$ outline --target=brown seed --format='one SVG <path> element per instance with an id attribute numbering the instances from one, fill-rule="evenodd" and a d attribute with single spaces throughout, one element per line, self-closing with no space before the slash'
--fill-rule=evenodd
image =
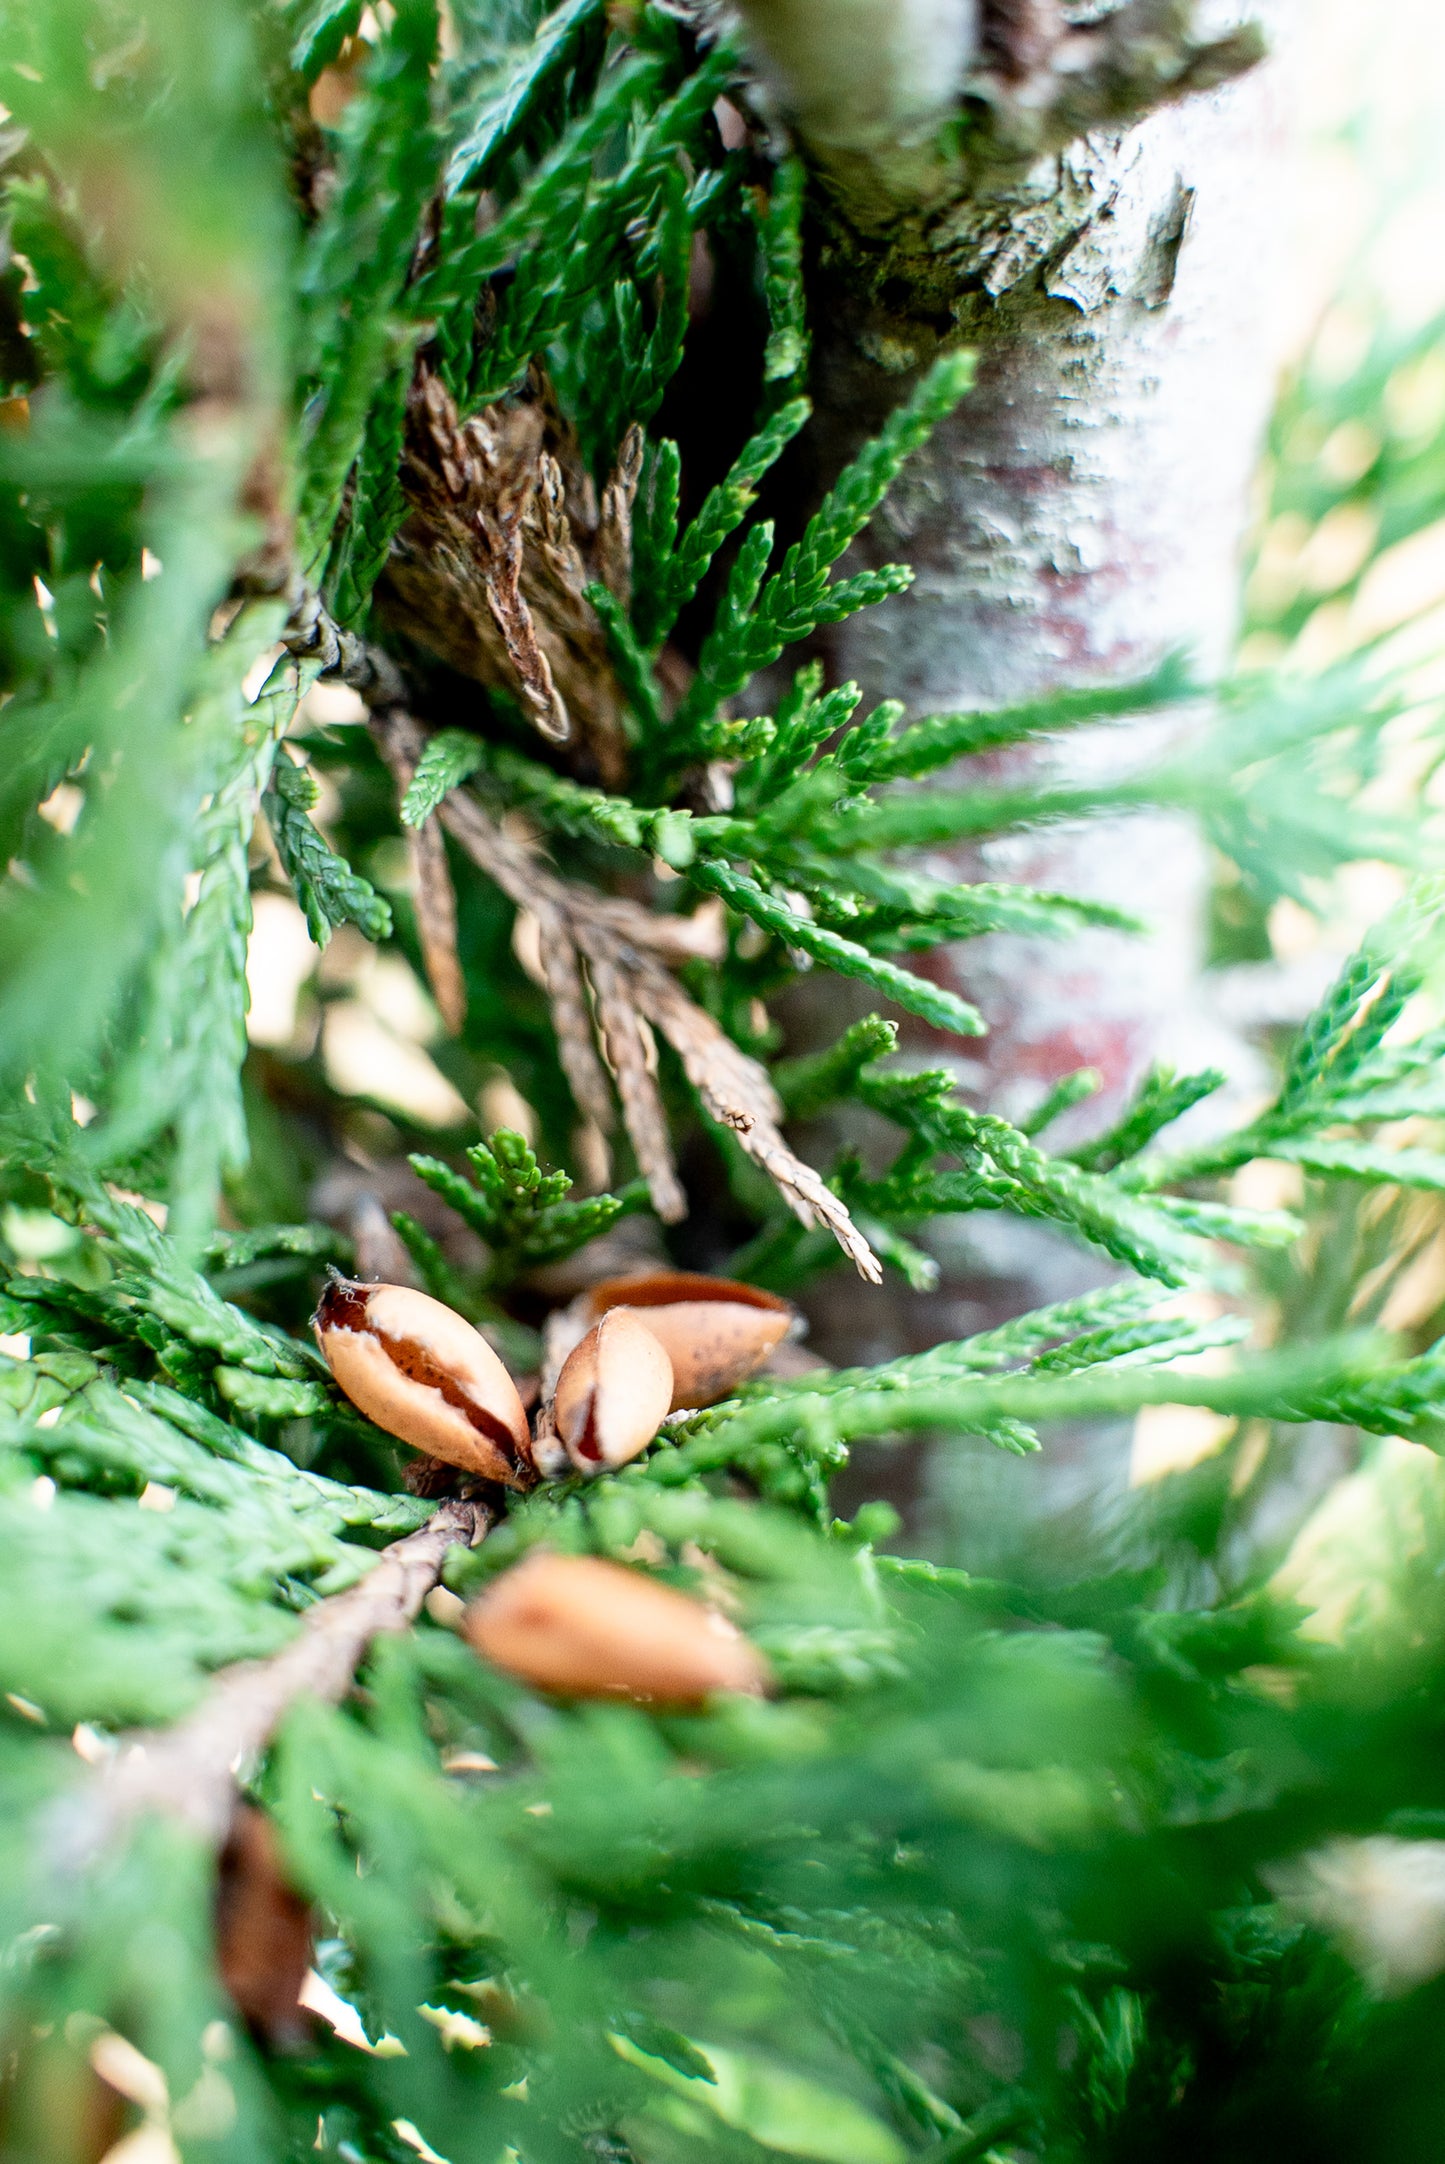
<path id="1" fill-rule="evenodd" d="M 559 1375 L 552 1412 L 556 1430 L 576 1470 L 594 1473 L 627 1463 L 652 1442 L 673 1396 L 673 1374 L 668 1354 L 650 1328 L 628 1308 L 617 1308 L 606 1314 L 569 1355 Z"/>
<path id="2" fill-rule="evenodd" d="M 517 1388 L 497 1354 L 478 1332 L 445 1304 L 407 1286 L 359 1283 L 333 1274 L 312 1321 L 319 1344 L 341 1390 L 369 1419 L 407 1445 L 488 1479 L 524 1486 L 531 1478 L 526 1417 Z"/>
<path id="3" fill-rule="evenodd" d="M 310 2021 L 298 2000 L 312 1958 L 313 1930 L 310 1908 L 285 1878 L 274 1828 L 264 1813 L 252 1805 L 238 1805 L 227 1840 L 218 1858 L 215 1903 L 215 1929 L 218 1969 L 230 1997 L 255 2034 L 274 2049 L 299 2048 L 310 2039 Z"/>
<path id="4" fill-rule="evenodd" d="M 656 1272 L 607 1280 L 592 1288 L 587 1298 L 591 1312 L 601 1314 L 625 1306 L 635 1309 L 668 1353 L 675 1374 L 671 1410 L 709 1406 L 727 1395 L 741 1382 L 758 1371 L 795 1326 L 795 1312 L 787 1301 L 750 1285 L 693 1273 Z"/>
<path id="5" fill-rule="evenodd" d="M 691 1704 L 722 1691 L 762 1695 L 768 1674 L 758 1651 L 724 1618 L 688 1596 L 623 1567 L 601 1559 L 535 1551 L 520 1564 L 502 1574 L 469 1608 L 462 1627 L 474 1649 L 490 1662 L 538 1688 L 574 1697 L 623 1696 L 665 1704 Z"/>

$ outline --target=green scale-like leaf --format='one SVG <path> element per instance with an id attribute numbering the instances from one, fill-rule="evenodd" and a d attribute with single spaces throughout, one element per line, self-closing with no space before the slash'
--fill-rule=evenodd
<path id="1" fill-rule="evenodd" d="M 467 1151 L 470 1178 L 437 1159 L 418 1154 L 410 1159 L 414 1171 L 493 1249 L 492 1280 L 503 1282 L 521 1268 L 561 1260 L 647 1200 L 646 1186 L 639 1181 L 622 1193 L 567 1199 L 573 1181 L 562 1171 L 544 1173 L 526 1140 L 514 1131 L 499 1128 L 487 1141 Z"/>
<path id="2" fill-rule="evenodd" d="M 861 979 L 932 1025 L 967 1035 L 981 1035 L 985 1026 L 976 1009 L 948 990 L 869 954 L 866 949 L 802 916 L 765 891 L 754 880 L 714 860 L 691 865 L 688 875 L 698 884 L 721 896 L 730 907 L 810 956 L 846 975 Z"/>
<path id="3" fill-rule="evenodd" d="M 334 928 L 352 922 L 370 939 L 377 942 L 390 936 L 392 914 L 386 901 L 330 848 L 307 815 L 318 796 L 317 784 L 305 771 L 283 756 L 275 764 L 263 801 L 281 862 L 294 886 L 314 942 L 324 948 Z"/>

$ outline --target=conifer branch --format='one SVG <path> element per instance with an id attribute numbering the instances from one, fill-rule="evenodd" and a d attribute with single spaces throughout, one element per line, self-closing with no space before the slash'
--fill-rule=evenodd
<path id="1" fill-rule="evenodd" d="M 347 685 L 374 707 L 402 704 L 406 690 L 399 670 L 386 653 L 338 624 L 326 607 L 318 591 L 299 583 L 291 601 L 291 612 L 281 637 L 294 660 L 314 662 L 321 676 Z"/>
<path id="2" fill-rule="evenodd" d="M 313 941 L 324 948 L 334 927 L 352 921 L 373 941 L 384 939 L 391 931 L 391 909 L 367 882 L 331 850 L 308 816 L 319 795 L 314 779 L 283 754 L 275 759 L 261 800 L 278 854 L 301 903 Z"/>
<path id="3" fill-rule="evenodd" d="M 477 1546 L 491 1522 L 486 1507 L 470 1500 L 443 1501 L 423 1526 L 386 1547 L 374 1567 L 358 1583 L 309 1609 L 295 1638 L 267 1660 L 240 1662 L 218 1672 L 197 1709 L 169 1730 L 123 1735 L 98 1784 L 58 1826 L 59 1842 L 68 1859 L 85 1863 L 113 1844 L 133 1822 L 150 1813 L 176 1818 L 212 1846 L 219 1847 L 230 1825 L 238 1779 L 260 1757 L 292 1706 L 304 1698 L 339 1704 L 374 1638 L 412 1623 L 452 1548 Z"/>
<path id="4" fill-rule="evenodd" d="M 857 0 L 843 15 L 826 0 L 740 0 L 740 10 L 763 71 L 793 120 L 809 158 L 852 228 L 873 237 L 954 199 L 1098 128 L 1128 126 L 1159 107 L 1216 87 L 1254 66 L 1266 50 L 1263 31 L 1251 22 L 1208 36 L 1195 0 L 1128 0 L 1098 21 L 1074 28 L 1062 8 L 986 0 L 976 9 L 957 0 Z"/>
<path id="5" fill-rule="evenodd" d="M 595 583 L 624 603 L 630 584 L 631 518 L 641 456 L 640 431 L 628 431 L 600 500 L 543 379 L 534 378 L 524 399 L 463 419 L 440 377 L 423 368 L 413 385 L 403 472 L 408 516 L 398 535 L 387 574 L 386 594 L 404 610 L 408 632 L 466 675 L 517 698 L 527 719 L 544 739 L 582 753 L 610 787 L 622 782 L 625 762 L 620 698 L 603 627 L 587 595 Z"/>
<path id="6" fill-rule="evenodd" d="M 660 1217 L 674 1223 L 686 1213 L 686 1199 L 677 1180 L 667 1124 L 642 1025 L 657 1029 L 675 1051 L 708 1116 L 733 1133 L 745 1152 L 767 1173 L 802 1224 L 826 1226 L 863 1276 L 877 1282 L 880 1266 L 840 1197 L 789 1148 L 780 1131 L 782 1106 L 765 1071 L 674 983 L 657 954 L 661 923 L 635 904 L 560 880 L 541 866 L 529 850 L 496 827 L 475 800 L 455 790 L 441 802 L 437 816 L 474 860 L 536 924 L 562 1064 L 580 1105 L 605 1133 L 611 1124 L 611 1100 L 597 1055 L 584 989 L 584 973 L 596 1006 L 597 1028 L 617 1083 L 625 1126 Z M 412 783 L 425 741 L 418 725 L 398 709 L 376 717 L 374 731 L 404 795 Z"/>
<path id="7" fill-rule="evenodd" d="M 803 155 L 774 163 L 710 0 L 139 2 L 0 7 L 1 128 L 0 639 L 6 658 L 0 880 L 0 1758 L 16 1797 L 70 1796 L 0 1815 L 0 2143 L 7 2156 L 476 2156 L 965 2158 L 1229 2154 L 1282 2128 L 1311 2156 L 1435 2124 L 1439 1991 L 1376 1994 L 1290 1913 L 1281 1861 L 1332 1933 L 1351 1848 L 1378 1907 L 1410 1857 L 1404 1986 L 1445 1970 L 1436 1748 L 1445 1688 L 1445 1338 L 1438 1333 L 1445 1041 L 1436 996 L 1445 890 L 1423 883 L 1346 966 L 1243 1127 L 1190 1113 L 1217 1078 L 1153 1071 L 1105 1134 L 1038 1144 L 1094 1081 L 1077 1063 L 1014 1125 L 970 1061 L 919 1072 L 919 1034 L 870 1014 L 837 1039 L 775 1064 L 774 995 L 809 959 L 955 1031 L 973 1019 L 907 957 L 985 931 L 1052 935 L 1130 921 L 1101 902 L 951 877 L 890 852 L 1151 802 L 1192 816 L 1242 874 L 1219 927 L 1254 952 L 1271 903 L 1358 857 L 1430 858 L 1430 818 L 1367 808 L 1433 727 L 1412 652 L 1242 679 L 1131 767 L 1009 758 L 933 785 L 953 764 L 1192 695 L 1182 669 L 993 711 L 924 715 L 804 665 L 766 714 L 731 702 L 790 648 L 907 580 L 902 566 L 848 576 L 846 548 L 967 379 L 951 353 L 856 457 L 779 562 L 759 497 L 796 533 L 802 466 L 778 464 L 818 393 L 822 444 L 851 432 L 850 324 L 876 362 L 965 334 L 988 260 L 1022 276 L 1087 177 L 1060 144 L 1243 64 L 1250 34 L 1201 39 L 1193 0 L 739 0 L 772 41 Z M 617 1432 L 636 1456 L 549 1462 L 495 1530 L 435 1459 L 394 1475 L 407 1428 L 372 1425 L 306 1327 L 320 1264 L 451 1306 L 550 1399 L 584 1307 L 617 1291 L 675 1346 Z M 678 1709 L 570 1704 L 529 1645 L 509 1677 L 487 1630 L 406 1629 L 439 1569 L 467 1597 L 541 1543 L 618 1587 L 728 1614 L 769 1665 L 776 1697 Z M 1441 325 L 1377 344 L 1355 383 L 1300 388 L 1276 442 L 1280 509 L 1368 508 L 1379 534 L 1330 607 L 1445 511 L 1445 433 L 1395 403 Z M 352 866 L 393 876 L 391 792 L 335 696 L 300 700 L 326 674 L 360 691 L 399 782 L 421 953 L 446 1020 L 521 1091 L 538 1127 L 426 1157 L 400 1095 L 383 1127 L 333 1021 L 411 1035 L 401 1001 L 417 952 Z M 967 1305 L 863 1299 L 833 1312 L 828 1367 L 785 1337 L 746 1375 L 713 1359 L 844 1249 L 923 1292 L 969 1255 L 986 1210 L 1031 1218 L 1138 1274 L 965 1336 Z M 923 1560 L 881 1500 L 838 1518 L 828 1482 L 856 1444 L 960 1437 L 1022 1455 L 1054 1424 L 1137 1415 L 1130 1483 L 1081 1481 L 1058 1541 L 1014 1521 L 1034 1468 L 949 1472 Z M 345 919 L 389 946 L 347 987 L 354 937 L 284 1031 L 244 998 L 313 961 L 277 911 L 247 957 L 257 794 L 317 939 Z M 677 1262 L 744 1240 L 725 1283 L 630 1267 L 685 1198 L 669 1133 L 701 1110 L 727 1183 Z M 564 1079 L 601 1131 L 621 1114 L 646 1180 L 579 1196 L 555 1160 L 575 1122 Z M 1311 1475 L 1283 1424 L 1381 1437 L 1275 1568 Z M 920 474 L 933 557 L 972 579 L 1009 531 L 953 537 Z M 341 2035 L 298 2031 L 314 1904 Z M 1247 1160 L 1289 1167 L 1301 1213 L 1240 1207 Z M 781 1129 L 835 1107 L 836 1169 L 802 1164 Z M 846 304 L 810 376 L 808 331 L 854 273 L 872 292 L 866 330 Z M 580 1363 L 599 1447 L 618 1407 L 599 1334 Z M 233 2046 L 233 2017 L 306 2053 L 289 2067 Z M 94 2107 L 96 2075 L 145 2114 L 132 2133 Z M 1291 641 L 1321 602 L 1308 579 L 1271 627 Z M 418 1391 L 463 1379 L 407 1338 Z M 302 754 L 337 784 L 323 839 Z M 608 1632 L 607 1597 L 549 1621 Z M 259 1932 L 250 1873 L 290 1936 Z M 1401 1341 L 1327 1334 L 1378 1315 Z M 1370 460 L 1333 459 L 1358 416 Z M 1028 1102 L 1053 1058 L 1035 1038 Z"/>

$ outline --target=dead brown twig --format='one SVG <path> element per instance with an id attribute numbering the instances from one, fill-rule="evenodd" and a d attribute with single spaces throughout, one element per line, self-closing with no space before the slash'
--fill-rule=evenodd
<path id="1" fill-rule="evenodd" d="M 686 1214 L 686 1200 L 677 1177 L 649 1033 L 655 1030 L 672 1046 L 709 1116 L 732 1131 L 803 1223 L 827 1227 L 864 1277 L 877 1283 L 882 1269 L 840 1198 L 793 1152 L 781 1133 L 782 1108 L 767 1075 L 673 979 L 666 965 L 698 950 L 695 929 L 682 920 L 655 917 L 636 903 L 564 881 L 541 864 L 532 849 L 494 824 L 475 798 L 455 789 L 436 815 L 477 864 L 535 924 L 540 968 L 550 1001 L 564 1070 L 579 1106 L 605 1134 L 612 1124 L 612 1100 L 597 1048 L 599 1038 L 616 1082 L 623 1121 L 659 1217 L 673 1223 Z M 374 717 L 373 729 L 402 789 L 409 783 L 425 739 L 417 722 L 395 708 Z"/>
<path id="2" fill-rule="evenodd" d="M 456 897 L 447 865 L 443 835 L 435 819 L 428 819 L 418 828 L 407 830 L 415 914 L 425 969 L 444 1026 L 450 1035 L 460 1034 L 466 1015 L 465 981 L 458 954 Z"/>

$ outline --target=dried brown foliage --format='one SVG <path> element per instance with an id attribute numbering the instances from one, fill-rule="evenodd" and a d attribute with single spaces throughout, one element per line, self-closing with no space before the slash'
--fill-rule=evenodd
<path id="1" fill-rule="evenodd" d="M 458 1034 L 465 1023 L 466 1007 L 465 980 L 458 953 L 456 897 L 446 861 L 444 837 L 435 819 L 428 819 L 421 827 L 408 830 L 408 845 L 412 875 L 412 893 L 425 970 L 443 1023 L 449 1034 Z"/>
<path id="2" fill-rule="evenodd" d="M 600 500 L 542 378 L 534 372 L 519 398 L 463 421 L 441 381 L 422 367 L 412 388 L 403 479 L 411 509 L 387 567 L 386 596 L 411 635 L 466 676 L 513 693 L 540 735 L 571 746 L 575 765 L 614 788 L 626 777 L 621 702 L 601 626 L 584 593 L 590 582 L 604 584 L 626 605 L 630 589 L 631 517 L 641 459 L 641 432 L 630 430 Z"/>
<path id="3" fill-rule="evenodd" d="M 655 1073 L 654 1030 L 672 1047 L 709 1116 L 732 1131 L 747 1154 L 767 1173 L 801 1222 L 828 1227 L 863 1276 L 877 1283 L 881 1267 L 841 1201 L 813 1168 L 797 1157 L 781 1134 L 781 1106 L 767 1075 L 675 981 L 666 965 L 708 951 L 708 939 L 721 940 L 721 923 L 700 911 L 692 920 L 652 915 L 637 903 L 564 881 L 544 866 L 530 847 L 495 824 L 475 798 L 458 789 L 445 799 L 437 816 L 474 861 L 535 924 L 538 970 L 549 997 L 562 1063 L 579 1106 L 605 1134 L 613 1124 L 613 1103 L 598 1044 L 616 1083 L 623 1121 L 659 1217 L 676 1223 L 687 1213 Z M 373 726 L 401 787 L 409 782 L 425 739 L 412 718 L 395 709 L 378 716 Z"/>

